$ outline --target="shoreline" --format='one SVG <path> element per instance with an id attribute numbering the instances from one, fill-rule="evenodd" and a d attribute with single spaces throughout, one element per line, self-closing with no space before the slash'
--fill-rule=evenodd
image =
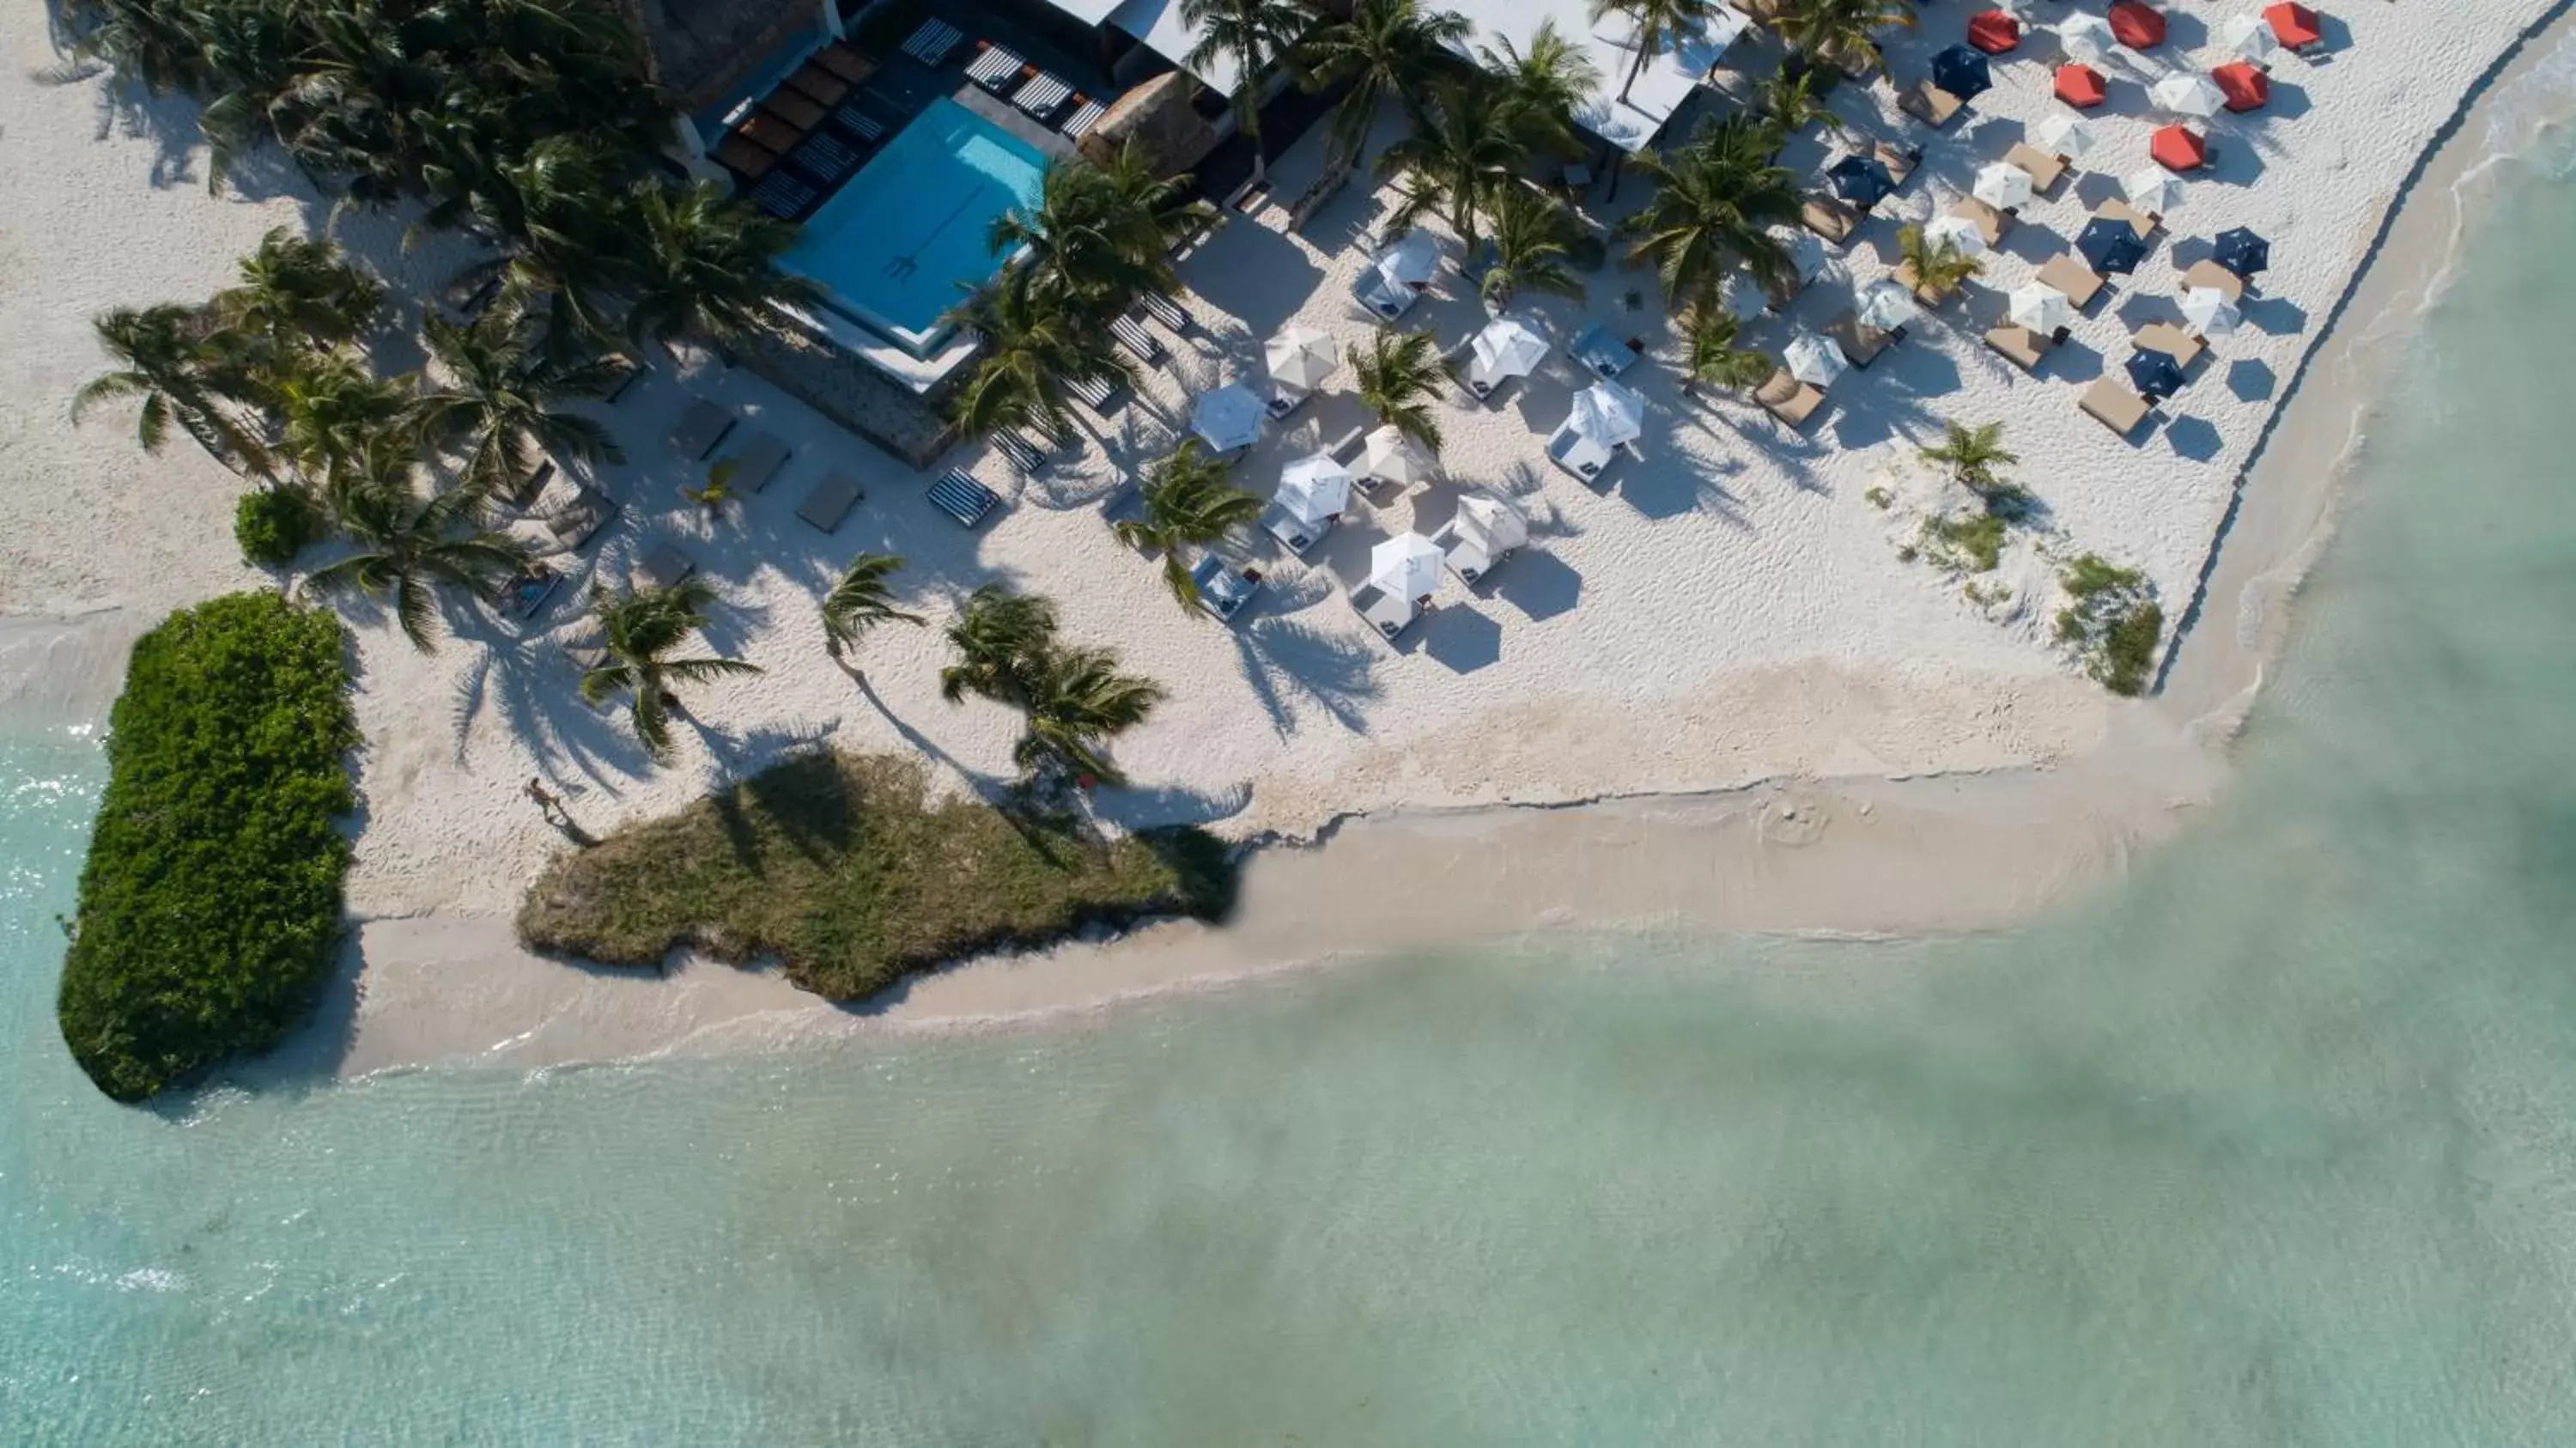
<path id="1" fill-rule="evenodd" d="M 798 991 L 777 975 L 687 958 L 659 977 L 528 956 L 511 941 L 507 917 L 450 912 L 357 915 L 348 969 L 323 1023 L 251 1075 L 287 1070 L 351 1076 L 454 1060 L 525 1068 L 903 1029 L 969 1029 L 1060 1017 L 1144 995 L 1238 983 L 1323 962 L 1557 930 L 1684 927 L 1707 931 L 1892 936 L 2004 928 L 2118 875 L 2133 852 L 2171 841 L 2225 785 L 2226 754 L 2287 632 L 2287 605 L 2330 534 L 2345 477 L 2398 359 L 2376 344 L 2421 322 L 2475 220 L 2471 187 L 2494 163 L 2459 146 L 2502 94 L 2575 36 L 2564 0 L 2485 70 L 2415 162 L 2353 276 L 2271 410 L 2214 541 L 2155 696 L 2109 709 L 2102 741 L 2050 763 L 1892 778 L 1872 773 L 1771 779 L 1730 789 L 1338 815 L 1306 844 L 1273 837 L 1250 852 L 1238 915 L 1221 930 L 1178 923 L 1034 955 L 979 959 L 914 979 L 885 999 L 847 1010 Z M 109 696 L 121 671 L 103 638 L 149 625 L 113 610 L 55 626 L 21 615 L 0 636 L 8 687 L 0 708 L 80 718 L 78 677 L 104 653 Z M 50 626 L 58 637 L 20 688 L 16 660 Z"/>

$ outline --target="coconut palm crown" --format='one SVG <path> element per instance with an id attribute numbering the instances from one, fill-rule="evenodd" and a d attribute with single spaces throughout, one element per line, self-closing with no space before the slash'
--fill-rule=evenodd
<path id="1" fill-rule="evenodd" d="M 1256 522 L 1265 506 L 1261 497 L 1229 482 L 1229 465 L 1192 437 L 1183 439 L 1175 451 L 1152 464 L 1141 483 L 1142 516 L 1122 519 L 1115 524 L 1116 536 L 1133 548 L 1162 551 L 1161 576 L 1184 609 L 1195 607 L 1200 592 L 1183 549 L 1212 546 L 1236 530 Z"/>
<path id="2" fill-rule="evenodd" d="M 1360 160 L 1370 128 L 1383 102 L 1391 98 L 1413 113 L 1420 92 L 1475 31 L 1471 22 L 1456 12 L 1426 8 L 1419 0 L 1354 0 L 1347 20 L 1330 23 L 1317 30 L 1301 52 L 1308 87 L 1318 91 L 1342 84 L 1349 87 L 1330 115 L 1327 137 L 1334 163 Z"/>
<path id="3" fill-rule="evenodd" d="M 1350 346 L 1348 356 L 1354 371 L 1358 399 L 1364 408 L 1436 456 L 1441 448 L 1441 436 L 1431 405 L 1448 379 L 1435 338 L 1429 331 L 1400 331 L 1382 328 L 1374 334 L 1368 347 Z"/>
<path id="4" fill-rule="evenodd" d="M 667 588 L 628 588 L 614 592 L 594 584 L 593 605 L 605 662 L 584 672 L 579 686 L 582 699 L 595 706 L 621 691 L 630 695 L 630 716 L 639 741 L 657 762 L 671 758 L 668 698 L 672 685 L 761 673 L 757 664 L 716 655 L 688 658 L 668 657 L 703 627 L 715 592 L 705 580 L 693 577 Z"/>
<path id="5" fill-rule="evenodd" d="M 851 560 L 822 599 L 820 609 L 828 653 L 836 659 L 855 646 L 867 631 L 886 622 L 904 622 L 919 626 L 927 621 L 920 615 L 895 607 L 890 578 L 904 566 L 904 560 L 896 555 L 864 553 Z"/>
<path id="6" fill-rule="evenodd" d="M 1713 298 L 1727 271 L 1740 260 L 1766 280 L 1787 269 L 1786 250 L 1767 233 L 1770 226 L 1795 221 L 1800 205 L 1793 174 L 1776 163 L 1763 128 L 1738 116 L 1703 125 L 1687 144 L 1666 155 L 1640 154 L 1633 165 L 1657 184 L 1652 198 L 1622 224 L 1631 239 L 1630 259 L 1655 265 L 1669 304 L 1678 307 Z"/>

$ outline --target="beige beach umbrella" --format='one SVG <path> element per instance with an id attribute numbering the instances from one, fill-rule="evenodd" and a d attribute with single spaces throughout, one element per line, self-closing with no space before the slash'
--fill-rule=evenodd
<path id="1" fill-rule="evenodd" d="M 2241 314 L 2237 306 L 2223 291 L 2214 288 L 2196 287 L 2186 291 L 2180 304 L 2182 313 L 2196 333 L 2204 337 L 2220 337 L 2234 334 L 2241 326 Z"/>
<path id="2" fill-rule="evenodd" d="M 1434 462 L 1417 442 L 1392 425 L 1383 425 L 1369 433 L 1364 444 L 1363 467 L 1365 475 L 1407 487 L 1429 479 L 1434 473 Z"/>
<path id="3" fill-rule="evenodd" d="M 2083 118 L 2070 112 L 2060 111 L 2042 120 L 2035 132 L 2041 147 L 2054 154 L 2070 158 L 2080 158 L 2094 148 L 2097 138 L 2090 124 Z"/>
<path id="4" fill-rule="evenodd" d="M 2149 214 L 2161 215 L 2176 209 L 2183 195 L 2183 183 L 2160 166 L 2152 164 L 2126 176 L 2122 182 L 2123 191 L 2131 205 Z"/>
<path id="5" fill-rule="evenodd" d="M 1310 392 L 1333 374 L 1341 364 L 1341 351 L 1330 336 L 1311 326 L 1291 324 L 1265 345 L 1265 358 L 1270 375 L 1276 383 Z"/>
<path id="6" fill-rule="evenodd" d="M 2195 72 L 2177 71 L 2166 76 L 2150 88 L 2150 96 L 2155 104 L 2166 111 L 2187 117 L 2205 119 L 2215 115 L 2225 104 L 2226 98 L 2223 92 L 2205 76 Z"/>
<path id="7" fill-rule="evenodd" d="M 1972 194 L 1976 199 L 2000 210 L 2012 211 L 2028 203 L 2035 194 L 2031 176 L 2019 167 L 1998 161 L 1982 166 L 1976 174 L 1972 186 Z"/>
<path id="8" fill-rule="evenodd" d="M 2070 299 L 2063 293 L 2044 283 L 2032 281 L 2014 290 L 2008 297 L 2008 315 L 2013 323 L 2038 333 L 2051 334 L 2071 323 L 2074 313 Z"/>
<path id="9" fill-rule="evenodd" d="M 2061 47 L 2067 55 L 2082 61 L 2097 62 L 2105 58 L 2118 43 L 2107 20 L 2099 15 L 2078 13 L 2070 16 L 2056 27 Z"/>
<path id="10" fill-rule="evenodd" d="M 1979 223 L 1972 218 L 1946 214 L 1936 218 L 1924 228 L 1925 241 L 1935 247 L 1947 245 L 1962 257 L 1976 258 L 1984 256 L 1989 250 Z"/>

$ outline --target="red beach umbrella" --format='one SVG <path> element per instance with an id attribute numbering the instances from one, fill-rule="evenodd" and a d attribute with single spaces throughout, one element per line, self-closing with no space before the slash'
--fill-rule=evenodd
<path id="1" fill-rule="evenodd" d="M 2055 73 L 2054 86 L 2056 96 L 2067 105 L 2080 109 L 2088 109 L 2102 105 L 2108 99 L 2104 77 L 2084 64 L 2070 63 L 2059 66 Z"/>
<path id="2" fill-rule="evenodd" d="M 1966 37 L 1969 44 L 1988 54 L 2004 54 L 2017 48 L 2021 37 L 2020 23 L 2014 15 L 2002 9 L 1991 9 L 1975 15 L 1968 24 Z"/>
<path id="3" fill-rule="evenodd" d="M 2115 39 L 2121 44 L 2135 50 L 2142 50 L 2162 44 L 2166 37 L 2166 19 L 2161 13 L 2138 0 L 2119 0 L 2108 10 L 2108 18 Z"/>
<path id="4" fill-rule="evenodd" d="M 2262 107 L 2268 102 L 2268 78 L 2265 73 L 2250 63 L 2239 61 L 2223 65 L 2211 72 L 2211 78 L 2225 98 L 2226 109 L 2232 112 L 2252 111 Z"/>
<path id="5" fill-rule="evenodd" d="M 2168 125 L 2154 133 L 2150 149 L 2152 158 L 2171 171 L 2183 172 L 2197 169 L 2206 164 L 2207 156 L 2206 143 L 2203 137 L 2179 125 Z"/>
<path id="6" fill-rule="evenodd" d="M 2262 13 L 2281 45 L 2295 51 L 2315 46 L 2322 41 L 2321 21 L 2316 11 L 2293 0 L 2284 0 L 2266 8 Z"/>

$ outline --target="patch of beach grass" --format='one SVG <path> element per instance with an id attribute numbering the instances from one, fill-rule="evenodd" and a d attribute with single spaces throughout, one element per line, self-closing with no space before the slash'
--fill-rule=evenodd
<path id="1" fill-rule="evenodd" d="M 2142 570 L 2117 567 L 2097 554 L 2087 553 L 2069 560 L 2059 578 L 2071 602 L 2055 617 L 2058 642 L 2075 648 L 2089 676 L 2111 691 L 2128 697 L 2142 693 L 2150 679 L 2162 630 L 2162 611 Z"/>

